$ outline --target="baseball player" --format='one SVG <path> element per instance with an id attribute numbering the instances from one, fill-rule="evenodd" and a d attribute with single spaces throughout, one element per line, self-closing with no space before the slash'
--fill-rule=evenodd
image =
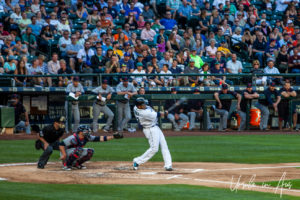
<path id="1" fill-rule="evenodd" d="M 38 139 L 36 142 L 36 149 L 43 149 L 44 151 L 42 155 L 40 156 L 37 167 L 38 168 L 43 170 L 48 161 L 54 149 L 55 150 L 59 150 L 59 140 L 63 135 L 65 132 L 65 118 L 63 117 L 59 117 L 55 119 L 53 124 L 45 127 L 43 129 L 38 135 Z"/>
<path id="2" fill-rule="evenodd" d="M 182 112 L 184 111 L 182 104 L 181 106 L 179 102 L 179 101 L 175 99 L 167 99 L 165 103 L 165 108 L 167 116 L 167 117 L 171 122 L 175 131 L 180 131 L 188 121 L 188 116 Z M 171 88 L 171 94 L 177 94 L 176 88 Z M 168 111 L 168 109 L 175 105 L 177 106 L 175 108 Z M 178 126 L 177 120 L 179 120 L 179 124 Z"/>
<path id="3" fill-rule="evenodd" d="M 227 131 L 227 124 L 228 114 L 230 110 L 232 100 L 230 99 L 221 99 L 220 100 L 219 95 L 226 94 L 230 94 L 238 99 L 237 106 L 237 110 L 240 110 L 241 95 L 233 91 L 228 91 L 228 86 L 227 84 L 223 84 L 222 86 L 222 90 L 213 94 L 216 100 L 216 106 L 213 106 L 213 107 L 216 112 L 216 113 L 220 115 L 220 122 L 219 131 Z"/>
<path id="4" fill-rule="evenodd" d="M 272 105 L 276 113 L 278 110 L 278 105 L 281 99 L 279 91 L 276 89 L 275 88 L 275 83 L 271 81 L 268 88 L 264 90 L 265 99 L 259 99 L 257 103 L 255 105 L 261 112 L 260 130 L 264 130 L 262 131 L 268 130 L 267 126 L 268 124 L 269 114 L 269 110 L 268 106 L 271 105 Z M 272 96 L 273 94 L 276 98 L 276 102 L 273 101 Z"/>
<path id="5" fill-rule="evenodd" d="M 108 83 L 109 82 L 105 79 L 103 79 L 102 84 L 102 85 L 92 90 L 93 93 L 97 95 L 97 100 L 96 100 L 93 105 L 93 131 L 94 133 L 98 131 L 98 120 L 100 112 L 103 112 L 108 118 L 105 126 L 103 130 L 104 132 L 108 132 L 112 123 L 112 121 L 114 117 L 114 113 L 110 110 L 106 104 L 106 101 L 111 99 L 111 96 L 114 91 L 114 89 L 106 83 Z"/>
<path id="6" fill-rule="evenodd" d="M 130 108 L 129 101 L 131 97 L 137 94 L 137 91 L 133 85 L 133 84 L 128 82 L 128 78 L 126 77 L 125 76 L 122 80 L 122 82 L 117 85 L 116 90 L 117 94 L 120 95 L 124 95 L 124 99 L 119 100 L 117 101 L 118 119 L 118 131 L 122 132 L 125 127 L 130 119 L 131 119 L 131 113 Z"/>
<path id="7" fill-rule="evenodd" d="M 108 141 L 114 139 L 118 139 L 123 138 L 122 134 L 117 133 L 112 136 L 95 136 L 91 135 L 91 129 L 87 126 L 81 125 L 74 134 L 66 138 L 60 143 L 59 148 L 61 153 L 61 157 L 60 158 L 63 162 L 63 169 L 68 171 L 73 169 L 71 168 L 73 167 L 79 169 L 85 169 L 86 167 L 82 165 L 85 162 L 91 159 L 93 155 L 94 151 L 92 148 L 84 148 L 85 144 L 90 141 L 95 142 L 103 142 Z"/>
<path id="8" fill-rule="evenodd" d="M 146 105 L 147 101 L 142 97 L 140 97 L 136 99 L 136 103 L 134 109 L 134 114 L 137 120 L 141 125 L 143 128 L 143 132 L 145 136 L 148 140 L 150 147 L 144 154 L 138 157 L 134 158 L 133 163 L 133 170 L 137 170 L 139 166 L 140 165 L 146 162 L 150 159 L 157 153 L 159 149 L 159 145 L 160 145 L 162 154 L 164 161 L 164 167 L 166 171 L 171 171 L 173 170 L 171 156 L 164 136 L 161 130 L 157 125 L 157 121 L 158 113 L 151 108 L 151 107 Z"/>
<path id="9" fill-rule="evenodd" d="M 74 77 L 73 80 L 73 82 L 68 85 L 66 89 L 67 96 L 68 95 L 70 95 L 70 92 L 76 98 L 80 96 L 84 93 L 84 91 L 83 87 L 81 83 L 79 83 L 79 77 Z M 72 111 L 74 118 L 74 125 L 73 130 L 77 130 L 78 127 L 80 122 L 80 118 L 79 105 L 79 101 L 75 99 L 72 102 Z M 68 104 L 66 100 L 65 106 L 66 116 L 68 116 Z M 67 121 L 68 123 L 68 119 L 66 119 Z M 68 126 L 72 126 L 67 124 Z M 67 129 L 66 131 L 68 131 Z"/>
<path id="10" fill-rule="evenodd" d="M 248 104 L 251 109 L 252 101 L 252 99 L 259 98 L 259 94 L 257 92 L 253 91 L 252 84 L 250 83 L 248 83 L 246 88 L 242 93 L 243 98 L 242 99 L 240 105 L 240 110 L 238 110 L 238 113 L 241 118 L 240 127 L 239 125 L 238 131 L 243 131 L 245 129 L 246 123 L 246 116 L 247 106 Z"/>
<path id="11" fill-rule="evenodd" d="M 190 116 L 190 121 L 189 130 L 193 130 L 195 127 L 195 121 L 196 117 L 198 118 L 202 117 L 203 119 L 203 110 L 204 102 L 203 100 L 195 99 L 190 99 L 187 104 L 189 112 L 188 111 L 189 118 Z M 207 113 L 207 119 L 206 117 L 207 122 L 206 126 L 208 130 L 211 130 L 212 128 L 211 122 L 208 110 Z M 200 90 L 198 89 L 194 89 L 193 94 L 197 95 L 200 94 Z"/>

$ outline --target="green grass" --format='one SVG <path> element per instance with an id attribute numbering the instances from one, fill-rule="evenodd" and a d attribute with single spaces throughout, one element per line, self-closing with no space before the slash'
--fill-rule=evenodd
<path id="1" fill-rule="evenodd" d="M 261 192 L 244 191 L 232 192 L 228 189 L 213 188 L 197 186 L 181 185 L 78 185 L 42 184 L 22 183 L 0 182 L 0 199 L 11 200 L 62 200 L 94 200 L 128 199 L 133 200 L 150 199 L 148 200 L 157 199 L 166 199 L 179 200 L 183 199 L 190 200 L 196 199 L 209 200 L 223 199 L 221 200 L 261 200 L 259 199 L 270 200 L 280 199 L 279 194 L 259 193 Z M 295 200 L 300 198 L 298 197 L 286 196 L 284 194 L 281 199 L 286 200 Z"/>
<path id="2" fill-rule="evenodd" d="M 263 182 L 265 183 L 259 182 L 255 184 L 259 185 L 263 185 L 262 184 L 266 185 L 267 184 L 268 186 L 277 187 L 277 186 L 285 188 L 298 189 L 300 189 L 300 179 L 295 179 L 291 180 L 284 180 L 283 182 L 281 181 L 282 182 L 277 181 Z M 290 186 L 291 184 L 291 188 Z"/>
<path id="3" fill-rule="evenodd" d="M 272 163 L 299 162 L 300 148 L 300 137 L 297 135 L 280 135 L 234 135 L 212 136 L 171 137 L 166 137 L 172 156 L 173 162 L 224 162 L 247 163 Z M 135 157 L 142 154 L 149 146 L 146 138 L 126 138 L 121 140 L 115 140 L 103 143 L 88 143 L 86 147 L 91 147 L 96 150 L 92 161 L 130 161 Z M 0 163 L 29 162 L 35 162 L 43 151 L 38 151 L 34 149 L 34 140 L 16 140 L 12 141 L 4 140 L 0 142 Z M 158 152 L 151 161 L 162 161 L 162 156 Z M 56 150 L 50 161 L 58 161 L 59 154 Z"/>

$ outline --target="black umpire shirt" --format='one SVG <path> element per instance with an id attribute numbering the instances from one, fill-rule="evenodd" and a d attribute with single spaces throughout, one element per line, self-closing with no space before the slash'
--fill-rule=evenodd
<path id="1" fill-rule="evenodd" d="M 60 128 L 57 130 L 55 129 L 53 125 L 47 125 L 49 126 L 44 127 L 41 133 L 40 132 L 40 137 L 43 137 L 48 143 L 52 143 L 56 141 L 62 136 L 63 136 L 65 130 L 61 128 Z"/>
<path id="2" fill-rule="evenodd" d="M 266 106 L 272 105 L 273 103 L 272 95 L 274 95 L 276 99 L 278 95 L 279 96 L 280 94 L 278 90 L 274 89 L 274 91 L 271 91 L 270 88 L 268 88 L 264 91 L 265 99 L 259 99 L 258 102 L 263 105 Z"/>
<path id="3" fill-rule="evenodd" d="M 227 110 L 229 112 L 231 105 L 232 100 L 230 99 L 221 99 L 220 97 L 221 105 L 222 103 L 222 108 L 220 109 Z M 220 96 L 220 95 L 227 94 L 229 94 L 235 97 L 237 97 L 237 93 L 233 91 L 227 91 L 227 93 L 223 93 L 222 89 L 220 92 L 219 90 L 219 98 Z M 219 104 L 216 100 L 216 107 L 217 109 L 219 108 Z"/>
<path id="4" fill-rule="evenodd" d="M 250 106 L 248 107 L 251 107 L 252 103 L 252 99 L 246 99 L 244 95 L 245 91 L 246 92 L 251 95 L 255 93 L 256 92 L 252 90 L 250 93 L 248 90 L 244 90 L 242 93 L 243 98 L 242 99 L 240 105 L 241 110 L 242 112 L 246 112 L 248 103 Z"/>

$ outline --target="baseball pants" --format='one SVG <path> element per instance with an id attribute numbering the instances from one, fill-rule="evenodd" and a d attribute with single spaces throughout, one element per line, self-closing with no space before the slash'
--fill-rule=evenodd
<path id="1" fill-rule="evenodd" d="M 267 128 L 269 116 L 269 110 L 267 106 L 263 105 L 258 102 L 255 105 L 255 107 L 259 109 L 261 111 L 261 115 L 260 128 L 262 130 Z"/>
<path id="2" fill-rule="evenodd" d="M 134 158 L 134 160 L 133 161 L 140 165 L 146 162 L 154 156 L 158 151 L 160 146 L 164 162 L 164 167 L 167 168 L 172 167 L 172 161 L 170 153 L 168 147 L 167 143 L 163 134 L 161 130 L 158 126 L 154 126 L 154 127 L 149 128 L 145 128 L 144 127 L 143 132 L 145 136 L 148 140 L 150 147 L 144 154 L 138 157 Z"/>
<path id="3" fill-rule="evenodd" d="M 182 113 L 179 114 L 179 118 L 180 118 L 179 122 L 179 126 L 176 122 L 175 119 L 175 115 L 170 113 L 167 116 L 167 117 L 171 122 L 173 125 L 174 129 L 179 129 L 181 130 L 185 125 L 188 121 L 188 116 Z"/>
<path id="4" fill-rule="evenodd" d="M 199 113 L 193 112 L 189 112 L 188 114 L 190 118 L 189 130 L 193 130 L 191 129 L 195 128 L 195 121 L 196 117 L 200 117 Z M 207 122 L 207 129 L 211 129 L 212 127 L 210 118 L 209 113 L 208 111 L 207 113 L 207 120 L 206 118 Z"/>
<path id="5" fill-rule="evenodd" d="M 219 130 L 223 130 L 227 128 L 227 127 L 228 111 L 223 109 L 215 109 L 215 112 L 220 115 L 220 121 Z"/>
<path id="6" fill-rule="evenodd" d="M 79 147 L 75 148 L 71 148 L 66 150 L 66 153 L 67 157 L 65 162 L 64 165 L 66 165 L 70 167 L 75 166 L 81 165 L 83 163 L 91 159 L 93 155 L 94 151 L 93 149 L 89 148 L 84 148 Z"/>
<path id="7" fill-rule="evenodd" d="M 239 110 L 237 113 L 238 113 L 241 119 L 239 129 L 238 127 L 238 131 L 242 131 L 245 130 L 246 124 L 246 113 L 242 111 Z"/>
<path id="8" fill-rule="evenodd" d="M 109 130 L 111 125 L 112 125 L 112 121 L 114 117 L 114 113 L 109 109 L 107 105 L 103 106 L 97 105 L 99 104 L 94 103 L 93 108 L 93 132 L 97 132 L 98 130 L 98 120 L 100 113 L 101 112 L 102 112 L 108 117 L 107 120 L 106 124 L 104 128 L 107 130 Z"/>
<path id="9" fill-rule="evenodd" d="M 125 103 L 120 103 L 122 102 L 117 101 L 118 118 L 118 131 L 123 131 L 123 129 L 124 129 L 131 118 L 131 114 L 129 102 Z"/>
<path id="10" fill-rule="evenodd" d="M 38 162 L 38 166 L 44 167 L 47 163 L 54 149 L 55 150 L 59 150 L 59 141 L 55 141 L 57 142 L 51 143 L 49 144 L 46 150 L 44 150 L 44 145 L 42 142 L 42 148 L 44 151 L 42 155 L 40 157 Z"/>
<path id="11" fill-rule="evenodd" d="M 79 104 L 72 104 L 71 111 L 71 117 L 73 113 L 74 119 L 74 125 L 72 130 L 74 131 L 72 132 L 75 132 L 79 126 L 80 120 Z M 65 105 L 66 119 L 66 129 L 68 128 L 68 104 L 66 101 Z M 69 128 L 73 127 L 71 123 Z M 68 130 L 66 130 L 67 131 L 68 133 Z"/>

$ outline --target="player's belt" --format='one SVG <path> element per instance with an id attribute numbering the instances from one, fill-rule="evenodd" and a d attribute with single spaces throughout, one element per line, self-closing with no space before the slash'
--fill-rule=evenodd
<path id="1" fill-rule="evenodd" d="M 147 129 L 152 128 L 158 125 L 156 124 L 154 125 L 153 125 L 149 127 L 145 127 L 144 129 Z"/>

